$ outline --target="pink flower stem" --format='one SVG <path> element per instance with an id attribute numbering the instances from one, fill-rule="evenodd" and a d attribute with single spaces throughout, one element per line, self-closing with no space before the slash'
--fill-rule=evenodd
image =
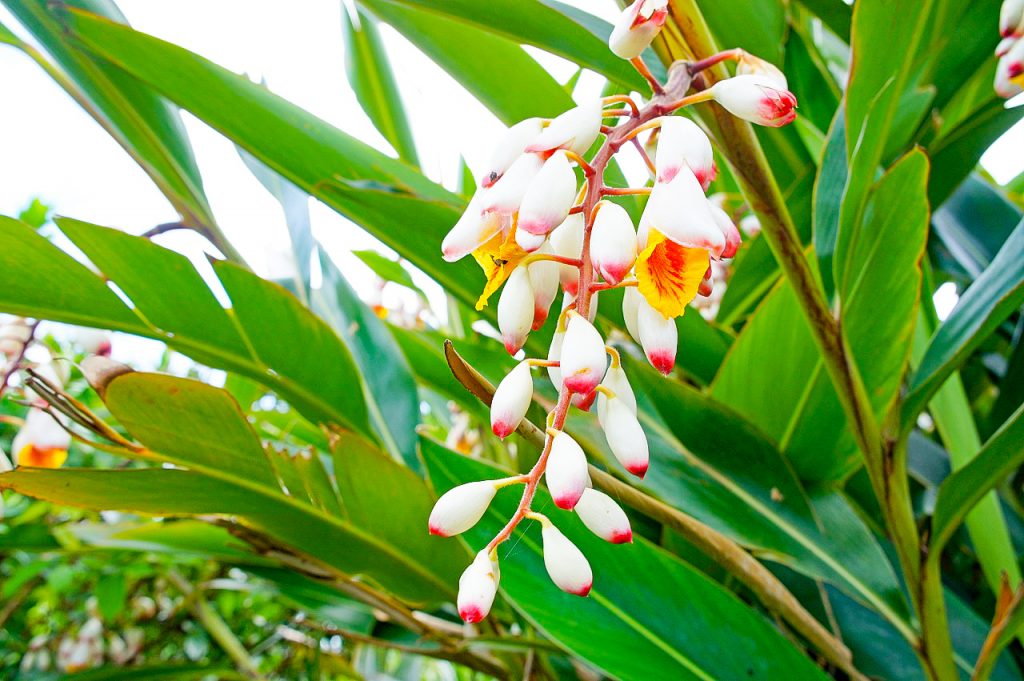
<path id="1" fill-rule="evenodd" d="M 693 63 L 688 66 L 689 74 L 693 76 L 724 61 L 733 60 L 738 60 L 744 53 L 742 49 L 737 48 L 735 49 L 727 50 L 708 57 L 704 59 Z"/>

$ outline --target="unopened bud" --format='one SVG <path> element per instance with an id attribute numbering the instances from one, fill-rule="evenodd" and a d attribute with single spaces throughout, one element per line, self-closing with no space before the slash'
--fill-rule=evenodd
<path id="1" fill-rule="evenodd" d="M 554 254 L 567 258 L 576 259 L 581 258 L 584 238 L 584 217 L 580 214 L 574 214 L 567 217 L 564 222 L 551 233 L 550 241 Z M 563 289 L 572 295 L 576 295 L 580 273 L 579 268 L 564 264 L 559 264 L 559 276 Z"/>
<path id="2" fill-rule="evenodd" d="M 543 161 L 537 154 L 527 153 L 518 157 L 501 178 L 486 191 L 483 207 L 483 213 L 493 212 L 509 216 L 518 211 L 528 188 L 543 166 Z"/>
<path id="3" fill-rule="evenodd" d="M 570 150 L 581 156 L 586 153 L 599 134 L 602 120 L 602 100 L 593 99 L 561 114 L 555 118 L 526 149 L 531 152 L 546 152 L 558 149 Z"/>
<path id="4" fill-rule="evenodd" d="M 645 475 L 649 465 L 649 451 L 646 436 L 635 414 L 621 397 L 611 397 L 607 402 L 601 421 L 609 446 L 617 460 L 631 473 L 641 478 Z"/>
<path id="5" fill-rule="evenodd" d="M 488 480 L 466 483 L 453 488 L 440 497 L 434 506 L 428 521 L 428 527 L 431 534 L 444 537 L 450 537 L 466 531 L 474 526 L 485 513 L 497 490 L 496 482 Z"/>
<path id="6" fill-rule="evenodd" d="M 713 203 L 709 202 L 710 210 L 716 224 L 722 232 L 726 242 L 726 244 L 721 253 L 720 258 L 732 258 L 736 255 L 742 240 L 739 230 L 725 211 Z"/>
<path id="7" fill-rule="evenodd" d="M 513 355 L 524 345 L 531 329 L 534 318 L 534 293 L 531 285 L 527 267 L 517 267 L 510 275 L 503 288 L 497 307 L 497 321 L 506 350 Z"/>
<path id="8" fill-rule="evenodd" d="M 565 331 L 556 328 L 548 352 L 547 359 L 552 362 L 559 362 L 560 360 Z M 556 391 L 562 390 L 562 374 L 559 366 L 549 366 L 547 369 L 548 377 Z"/>
<path id="9" fill-rule="evenodd" d="M 690 119 L 679 116 L 673 116 L 662 119 L 655 159 L 658 182 L 664 183 L 671 182 L 684 164 L 692 171 L 704 191 L 706 191 L 717 174 L 711 142 L 701 128 Z"/>
<path id="10" fill-rule="evenodd" d="M 567 218 L 576 196 L 577 189 L 576 176 L 564 152 L 555 152 L 544 164 L 531 183 L 523 199 L 519 212 L 517 228 L 535 235 L 543 235 L 550 232 Z"/>
<path id="11" fill-rule="evenodd" d="M 740 220 L 739 226 L 743 233 L 749 237 L 753 237 L 760 233 L 761 229 L 761 225 L 760 220 L 756 214 L 748 214 Z"/>
<path id="12" fill-rule="evenodd" d="M 771 81 L 780 90 L 788 90 L 788 82 L 783 72 L 771 63 L 744 51 L 739 55 L 736 72 L 737 75 L 752 75 L 761 76 Z"/>
<path id="13" fill-rule="evenodd" d="M 609 542 L 617 544 L 632 542 L 633 535 L 629 521 L 626 515 L 619 505 L 607 495 L 592 488 L 587 488 L 574 509 L 586 527 L 597 536 Z"/>
<path id="14" fill-rule="evenodd" d="M 1013 36 L 1018 37 L 1024 36 L 1024 0 L 1004 0 L 1001 8 L 999 28 L 1001 36 L 1005 38 Z"/>
<path id="15" fill-rule="evenodd" d="M 588 466 L 585 454 L 574 438 L 559 430 L 553 437 L 545 474 L 546 483 L 557 507 L 571 510 L 579 500 L 589 480 Z"/>
<path id="16" fill-rule="evenodd" d="M 529 361 L 522 361 L 504 377 L 496 389 L 491 402 L 491 426 L 494 434 L 503 439 L 516 430 L 525 416 L 533 397 L 533 381 Z"/>
<path id="17" fill-rule="evenodd" d="M 617 56 L 624 59 L 633 59 L 639 56 L 651 43 L 663 26 L 668 16 L 668 0 L 636 0 L 622 12 L 616 22 L 609 39 L 609 48 Z"/>
<path id="18" fill-rule="evenodd" d="M 519 156 L 523 154 L 526 146 L 538 136 L 543 129 L 542 118 L 531 118 L 519 122 L 508 129 L 494 150 L 484 173 L 480 181 L 480 186 L 486 188 L 497 182 L 511 166 Z"/>
<path id="19" fill-rule="evenodd" d="M 601 384 L 614 394 L 616 399 L 621 399 L 630 409 L 632 413 L 637 414 L 637 406 L 635 394 L 624 371 L 621 366 L 610 366 Z M 602 391 L 598 393 L 598 418 L 603 421 L 609 399 Z"/>
<path id="20" fill-rule="evenodd" d="M 607 359 L 604 342 L 600 334 L 590 322 L 575 311 L 569 311 L 567 327 L 561 355 L 561 372 L 563 383 L 571 392 L 588 394 L 600 383 L 607 367 Z"/>
<path id="21" fill-rule="evenodd" d="M 593 225 L 590 246 L 590 252 L 593 265 L 610 284 L 617 284 L 622 281 L 633 267 L 637 253 L 637 241 L 634 226 L 626 210 L 617 204 L 605 201 L 601 203 Z"/>
<path id="22" fill-rule="evenodd" d="M 563 591 L 576 595 L 585 596 L 590 592 L 593 580 L 592 570 L 587 560 L 580 550 L 559 530 L 549 522 L 545 522 L 542 528 L 542 535 L 544 562 L 549 576 L 557 587 Z"/>
<path id="23" fill-rule="evenodd" d="M 94 355 L 84 359 L 81 364 L 81 371 L 89 384 L 101 398 L 105 398 L 106 390 L 110 382 L 120 376 L 134 371 L 131 367 L 101 355 Z"/>
<path id="24" fill-rule="evenodd" d="M 482 213 L 487 200 L 487 190 L 479 190 L 470 201 L 462 215 L 444 238 L 441 247 L 443 258 L 449 262 L 454 262 L 469 254 L 490 239 L 502 229 L 504 223 L 503 216 L 496 213 Z"/>
<path id="25" fill-rule="evenodd" d="M 545 243 L 548 237 L 544 234 L 536 235 L 521 229 L 516 229 L 515 236 L 516 244 L 527 253 L 533 253 L 540 249 Z"/>
<path id="26" fill-rule="evenodd" d="M 542 327 L 547 319 L 551 305 L 558 293 L 560 276 L 560 264 L 549 260 L 542 260 L 530 264 L 528 270 L 532 289 L 534 294 L 534 317 L 532 329 L 536 331 Z M 539 253 L 548 254 L 554 252 L 550 244 L 546 244 L 539 249 Z"/>
<path id="27" fill-rule="evenodd" d="M 640 338 L 638 324 L 638 311 L 640 302 L 643 300 L 643 296 L 636 287 L 625 287 L 623 294 L 622 313 L 627 330 L 631 337 L 639 344 Z"/>
<path id="28" fill-rule="evenodd" d="M 460 617 L 466 622 L 471 624 L 480 622 L 486 617 L 492 607 L 500 577 L 499 567 L 497 561 L 491 558 L 486 549 L 479 552 L 460 577 L 457 604 Z"/>
<path id="29" fill-rule="evenodd" d="M 641 247 L 645 246 L 648 229 L 655 229 L 672 241 L 684 247 L 705 249 L 719 257 L 726 245 L 726 239 L 711 213 L 710 205 L 694 173 L 685 165 L 680 167 L 671 182 L 655 184 L 641 219 L 642 230 Z"/>
<path id="30" fill-rule="evenodd" d="M 995 89 L 998 95 L 1007 99 L 1024 91 L 1024 37 L 1016 41 L 999 61 L 996 68 Z"/>
<path id="31" fill-rule="evenodd" d="M 709 91 L 717 102 L 735 116 L 753 123 L 771 127 L 780 127 L 793 121 L 796 117 L 797 100 L 791 92 L 783 88 L 779 88 L 773 78 L 762 75 L 739 75 L 717 82 Z"/>
<path id="32" fill-rule="evenodd" d="M 638 304 L 637 315 L 637 326 L 640 342 L 651 365 L 663 374 L 668 375 L 674 367 L 678 341 L 678 334 L 675 324 L 674 319 L 665 317 L 648 303 L 645 299 L 641 299 Z"/>

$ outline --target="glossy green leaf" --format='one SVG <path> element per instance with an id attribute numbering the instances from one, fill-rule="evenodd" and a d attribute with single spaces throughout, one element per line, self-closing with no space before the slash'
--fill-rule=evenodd
<path id="1" fill-rule="evenodd" d="M 842 192 L 848 179 L 848 172 L 845 141 L 846 133 L 844 110 L 840 108 L 837 112 L 829 130 L 827 141 L 815 182 L 814 194 L 813 237 L 815 251 L 818 257 L 824 285 L 828 294 L 834 293 L 833 268 L 833 260 L 839 228 Z"/>
<path id="2" fill-rule="evenodd" d="M 527 527 L 505 548 L 500 548 L 502 592 L 519 611 L 555 642 L 616 678 L 627 679 L 736 679 L 758 678 L 825 679 L 819 668 L 804 657 L 771 626 L 723 588 L 683 562 L 641 538 L 631 545 L 611 545 L 591 535 L 577 519 L 554 510 L 550 518 L 587 557 L 594 570 L 594 587 L 585 599 L 559 592 L 544 572 L 538 526 Z M 422 450 L 438 493 L 464 482 L 504 475 L 498 469 L 456 454 L 426 440 Z M 516 505 L 517 495 L 501 492 L 481 522 L 465 536 L 472 546 L 482 545 L 500 529 Z M 553 509 L 550 498 L 542 491 L 537 495 L 536 508 Z"/>
<path id="3" fill-rule="evenodd" d="M 379 277 L 386 281 L 398 284 L 418 293 L 425 299 L 426 295 L 419 286 L 417 286 L 409 272 L 403 267 L 400 261 L 393 260 L 374 250 L 356 250 L 351 253 L 357 257 Z"/>
<path id="4" fill-rule="evenodd" d="M 374 19 L 368 14 L 358 8 L 351 12 L 343 6 L 342 18 L 345 53 L 345 65 L 349 83 L 355 92 L 361 105 L 375 126 L 388 141 L 402 159 L 415 166 L 419 165 L 415 144 L 390 63 Z"/>
<path id="5" fill-rule="evenodd" d="M 852 21 L 852 11 L 849 5 L 842 0 L 799 0 L 801 4 L 814 13 L 831 30 L 840 38 L 848 42 L 850 34 Z"/>
<path id="6" fill-rule="evenodd" d="M 719 45 L 726 49 L 740 47 L 782 68 L 787 26 L 786 17 L 786 6 L 775 0 L 752 0 L 740 3 L 705 0 L 697 3 Z"/>
<path id="7" fill-rule="evenodd" d="M 945 266 L 947 273 L 957 269 L 957 274 L 967 278 L 976 279 L 991 262 L 1023 217 L 1021 210 L 1005 197 L 999 189 L 976 173 L 969 176 L 933 215 L 932 223 L 936 244 L 930 246 L 933 254 L 941 250 L 949 254 L 959 268 Z"/>

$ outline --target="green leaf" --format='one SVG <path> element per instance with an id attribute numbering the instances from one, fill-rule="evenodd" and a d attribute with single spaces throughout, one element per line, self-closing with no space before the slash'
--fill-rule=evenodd
<path id="1" fill-rule="evenodd" d="M 753 0 L 741 3 L 731 2 L 717 2 L 713 0 L 704 0 L 697 3 L 719 45 L 727 49 L 739 46 L 782 69 L 787 25 L 785 5 L 775 0 Z"/>
<path id="2" fill-rule="evenodd" d="M 349 82 L 356 94 L 360 104 L 378 130 L 385 137 L 401 158 L 414 166 L 419 166 L 414 139 L 405 113 L 388 56 L 373 18 L 356 6 L 353 12 L 343 5 L 342 12 L 345 52 L 345 65 Z"/>
<path id="3" fill-rule="evenodd" d="M 826 291 L 829 295 L 834 292 L 833 272 L 834 268 L 833 260 L 839 228 L 842 191 L 848 181 L 848 172 L 845 141 L 846 137 L 845 117 L 843 109 L 839 108 L 830 127 L 826 144 L 815 182 L 814 192 L 813 241 Z"/>
<path id="4" fill-rule="evenodd" d="M 904 424 L 911 423 L 953 371 L 1024 301 L 1024 260 L 1019 256 L 1024 250 L 1024 220 L 1013 232 L 989 266 L 964 293 L 948 319 L 936 330 L 920 363 L 910 380 L 909 392 L 903 403 L 902 414 Z"/>
<path id="5" fill-rule="evenodd" d="M 799 0 L 801 4 L 811 11 L 834 33 L 848 43 L 850 34 L 852 21 L 852 9 L 842 0 Z"/>
<path id="6" fill-rule="evenodd" d="M 119 572 L 100 575 L 95 586 L 95 595 L 103 618 L 108 624 L 112 624 L 124 609 L 127 595 L 127 588 L 124 574 Z"/>
<path id="7" fill-rule="evenodd" d="M 357 257 L 379 277 L 384 280 L 403 286 L 417 293 L 426 300 L 426 296 L 420 287 L 416 285 L 408 271 L 402 265 L 400 261 L 393 260 L 374 250 L 355 250 L 351 253 Z"/>
<path id="8" fill-rule="evenodd" d="M 513 605 L 557 644 L 618 679 L 736 679 L 757 678 L 826 679 L 821 671 L 780 636 L 774 628 L 716 583 L 663 550 L 640 538 L 633 545 L 611 545 L 590 534 L 577 519 L 556 510 L 551 520 L 582 550 L 595 570 L 594 587 L 585 600 L 557 590 L 545 573 L 536 524 L 519 531 L 511 549 L 501 549 L 501 590 Z M 456 454 L 425 440 L 423 450 L 432 481 L 440 492 L 461 483 L 505 475 L 498 469 Z M 501 528 L 517 504 L 517 495 L 501 492 L 477 527 L 464 535 L 473 546 L 481 546 Z M 543 491 L 537 493 L 535 508 L 552 509 L 550 497 Z"/>
<path id="9" fill-rule="evenodd" d="M 1022 218 L 1021 211 L 1004 196 L 1002 192 L 975 172 L 967 178 L 952 195 L 933 215 L 933 234 L 938 237 L 933 253 L 941 246 L 962 270 L 947 265 L 945 270 L 965 279 L 976 279 L 991 262 Z M 933 255 L 934 260 L 941 260 Z"/>

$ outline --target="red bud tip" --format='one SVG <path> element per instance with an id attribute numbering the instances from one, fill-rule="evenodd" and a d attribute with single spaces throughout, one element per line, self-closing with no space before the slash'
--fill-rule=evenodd
<path id="1" fill-rule="evenodd" d="M 485 615 L 480 609 L 475 606 L 467 606 L 459 611 L 460 616 L 466 623 L 473 624 L 480 622 L 484 619 Z"/>
<path id="2" fill-rule="evenodd" d="M 668 375 L 673 371 L 675 360 L 675 356 L 674 352 L 655 352 L 648 356 L 651 365 L 664 375 Z"/>
<path id="3" fill-rule="evenodd" d="M 569 496 L 562 496 L 553 498 L 555 505 L 560 508 L 566 510 L 573 510 L 578 502 L 580 497 L 577 495 L 573 495 Z"/>
<path id="4" fill-rule="evenodd" d="M 492 425 L 492 432 L 498 437 L 503 440 L 516 430 L 515 429 L 512 424 L 502 422 L 498 422 Z"/>
<path id="5" fill-rule="evenodd" d="M 600 377 L 588 372 L 588 373 L 563 377 L 563 385 L 573 393 L 588 395 L 593 392 L 597 385 L 600 381 Z"/>
<path id="6" fill-rule="evenodd" d="M 431 535 L 442 537 L 446 537 L 451 536 L 444 532 L 442 528 L 431 524 L 428 528 Z"/>
<path id="7" fill-rule="evenodd" d="M 614 544 L 633 543 L 633 535 L 631 529 L 626 529 L 628 530 L 615 532 L 611 537 L 609 541 Z"/>
<path id="8" fill-rule="evenodd" d="M 508 353 L 513 356 L 522 348 L 514 341 L 510 339 L 505 339 L 503 342 L 505 348 Z"/>
<path id="9" fill-rule="evenodd" d="M 592 587 L 592 583 L 589 583 L 579 590 L 571 592 L 575 595 L 583 597 L 587 597 L 590 592 Z"/>
<path id="10" fill-rule="evenodd" d="M 596 400 L 597 394 L 596 390 L 590 392 L 586 397 L 582 397 L 580 393 L 574 396 L 573 404 L 582 411 L 589 411 L 595 400 Z"/>
<path id="11" fill-rule="evenodd" d="M 636 466 L 627 467 L 627 471 L 641 479 L 643 479 L 649 467 L 649 466 L 646 462 L 645 464 Z"/>

